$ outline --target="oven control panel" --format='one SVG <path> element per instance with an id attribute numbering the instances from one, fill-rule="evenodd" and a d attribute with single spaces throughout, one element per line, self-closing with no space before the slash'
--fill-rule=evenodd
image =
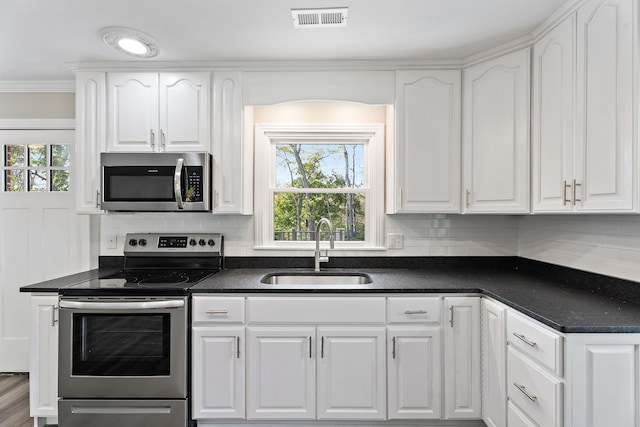
<path id="1" fill-rule="evenodd" d="M 223 235 L 216 233 L 186 233 L 182 234 L 174 233 L 130 233 L 126 235 L 124 254 L 128 256 L 132 255 L 136 256 L 161 256 L 164 254 L 175 256 L 182 254 L 186 256 L 220 256 L 222 252 L 223 240 Z"/>

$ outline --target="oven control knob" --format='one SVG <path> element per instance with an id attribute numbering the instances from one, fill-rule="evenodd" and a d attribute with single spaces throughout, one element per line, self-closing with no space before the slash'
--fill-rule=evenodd
<path id="1" fill-rule="evenodd" d="M 215 242 L 214 239 L 209 239 L 208 241 L 208 245 L 211 246 L 215 246 Z"/>
<path id="2" fill-rule="evenodd" d="M 135 246 L 139 243 L 138 242 L 137 240 L 132 238 L 132 239 L 129 240 L 129 245 L 131 246 Z"/>
<path id="3" fill-rule="evenodd" d="M 197 244 L 196 240 L 192 238 L 191 240 L 190 238 L 189 245 L 191 246 L 195 246 Z"/>
<path id="4" fill-rule="evenodd" d="M 206 243 L 204 239 L 200 239 L 199 241 L 199 245 L 202 246 L 204 246 Z"/>
<path id="5" fill-rule="evenodd" d="M 146 239 L 140 239 L 138 242 L 139 245 L 142 246 L 146 246 L 147 242 Z"/>

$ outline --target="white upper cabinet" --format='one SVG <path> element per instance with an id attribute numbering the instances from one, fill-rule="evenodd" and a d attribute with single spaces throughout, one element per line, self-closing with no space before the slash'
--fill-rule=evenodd
<path id="1" fill-rule="evenodd" d="M 634 113 L 634 79 L 636 79 L 634 46 L 637 42 L 636 26 L 634 0 L 591 0 L 577 11 L 577 74 L 576 157 L 575 169 L 576 183 L 581 185 L 576 189 L 577 200 L 572 201 L 581 211 L 637 211 L 637 138 L 635 124 L 637 117 Z"/>
<path id="2" fill-rule="evenodd" d="M 208 152 L 210 148 L 209 125 L 209 110 L 210 72 L 170 73 L 125 73 L 115 72 L 108 74 L 108 107 L 107 150 L 117 152 L 132 152 L 197 151 Z"/>
<path id="3" fill-rule="evenodd" d="M 533 50 L 532 166 L 533 212 L 541 212 L 570 210 L 572 206 L 571 200 L 567 199 L 571 196 L 574 176 L 573 170 L 575 59 L 575 16 L 570 16 L 535 44 Z"/>
<path id="4" fill-rule="evenodd" d="M 253 146 L 246 139 L 243 131 L 242 72 L 238 71 L 227 71 L 225 72 L 214 72 L 213 89 L 213 108 L 212 112 L 213 124 L 213 139 L 212 143 L 213 169 L 214 178 L 213 183 L 214 195 L 213 212 L 224 214 L 251 214 L 253 210 Z M 252 136 L 252 131 L 247 133 Z"/>
<path id="5" fill-rule="evenodd" d="M 526 48 L 468 68 L 464 71 L 463 114 L 463 166 L 464 186 L 463 196 L 464 213 L 529 213 L 529 134 L 530 50 Z"/>
<path id="6" fill-rule="evenodd" d="M 76 72 L 76 138 L 74 164 L 73 184 L 76 189 L 76 212 L 81 213 L 101 213 L 99 192 L 100 188 L 100 152 L 105 151 L 105 115 L 106 93 L 106 76 L 104 72 Z"/>
<path id="7" fill-rule="evenodd" d="M 396 71 L 396 136 L 395 145 L 388 158 L 392 162 L 388 165 L 389 185 L 387 196 L 387 213 L 460 213 L 460 172 L 461 72 L 457 70 L 431 70 L 427 71 Z"/>
<path id="8" fill-rule="evenodd" d="M 533 194 L 533 212 L 635 212 L 638 208 L 636 192 L 637 162 L 637 138 L 634 134 L 633 107 L 634 69 L 633 0 L 593 0 L 585 4 L 534 45 L 532 134 Z"/>

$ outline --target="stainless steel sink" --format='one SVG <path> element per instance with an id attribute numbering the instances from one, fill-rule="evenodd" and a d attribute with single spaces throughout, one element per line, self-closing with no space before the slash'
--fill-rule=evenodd
<path id="1" fill-rule="evenodd" d="M 371 277 L 365 273 L 327 272 L 281 272 L 277 273 L 271 273 L 266 275 L 261 279 L 261 283 L 276 285 L 307 285 L 311 286 L 334 285 L 361 285 L 373 283 Z"/>

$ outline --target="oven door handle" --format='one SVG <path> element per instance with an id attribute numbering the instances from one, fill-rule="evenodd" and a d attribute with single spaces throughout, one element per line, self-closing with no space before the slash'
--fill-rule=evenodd
<path id="1" fill-rule="evenodd" d="M 185 302 L 181 300 L 155 301 L 118 302 L 94 302 L 72 301 L 60 300 L 60 308 L 77 309 L 111 310 L 115 309 L 120 310 L 156 309 L 181 308 L 185 306 Z"/>
<path id="2" fill-rule="evenodd" d="M 175 170 L 174 177 L 174 194 L 177 205 L 180 210 L 184 209 L 184 206 L 182 196 L 182 173 L 184 165 L 184 158 L 178 158 Z"/>

